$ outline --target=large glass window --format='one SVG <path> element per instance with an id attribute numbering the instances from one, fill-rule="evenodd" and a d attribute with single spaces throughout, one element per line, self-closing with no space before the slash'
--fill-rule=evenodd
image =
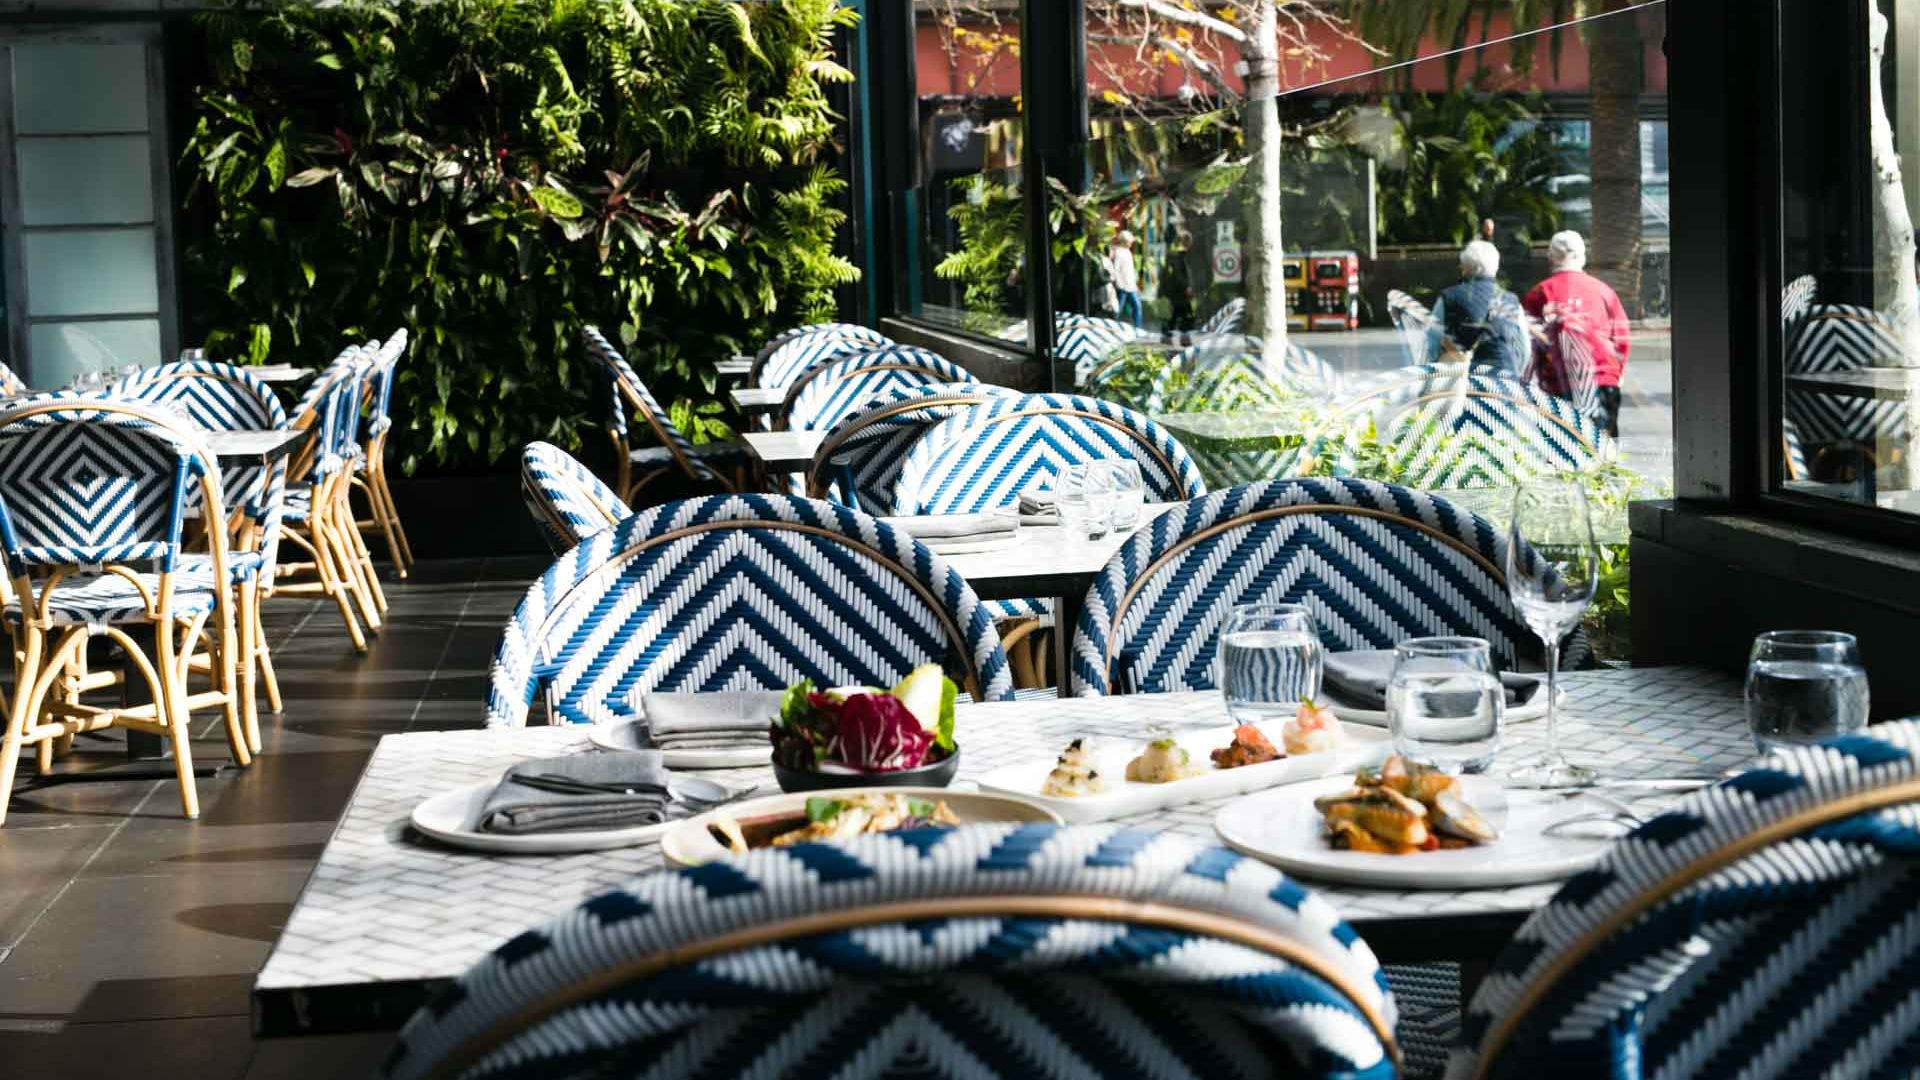
<path id="1" fill-rule="evenodd" d="M 1906 513 L 1920 512 L 1912 405 L 1920 385 L 1920 289 L 1916 285 L 1914 222 L 1920 215 L 1920 5 L 1911 0 L 1846 0 L 1829 5 L 1782 4 L 1780 83 L 1781 131 L 1781 418 L 1775 480 L 1788 491 Z"/>
<path id="2" fill-rule="evenodd" d="M 921 0 L 915 5 L 916 73 L 922 155 L 921 185 L 911 196 L 901 310 L 934 323 L 1022 343 L 1027 335 L 1026 262 L 1028 223 L 1024 193 L 1020 19 L 1014 5 L 983 4 L 959 0 Z"/>

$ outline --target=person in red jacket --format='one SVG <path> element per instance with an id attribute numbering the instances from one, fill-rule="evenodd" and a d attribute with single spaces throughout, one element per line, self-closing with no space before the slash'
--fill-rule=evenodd
<path id="1" fill-rule="evenodd" d="M 1523 307 L 1542 329 L 1545 341 L 1537 343 L 1534 377 L 1547 392 L 1572 398 L 1582 387 L 1592 386 L 1602 415 L 1599 419 L 1607 433 L 1617 438 L 1621 397 L 1620 384 L 1630 347 L 1630 322 L 1616 293 L 1606 283 L 1586 273 L 1586 244 L 1578 232 L 1564 231 L 1552 236 L 1547 255 L 1554 272 L 1524 296 Z"/>

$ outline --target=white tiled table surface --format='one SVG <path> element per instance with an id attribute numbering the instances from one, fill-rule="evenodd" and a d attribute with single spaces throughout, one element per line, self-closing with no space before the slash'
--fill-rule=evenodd
<path id="1" fill-rule="evenodd" d="M 742 437 L 755 457 L 769 474 L 802 472 L 807 469 L 826 434 L 822 431 L 786 431 L 772 432 L 751 431 L 742 433 Z"/>
<path id="2" fill-rule="evenodd" d="M 777 411 L 784 402 L 786 393 L 785 388 L 765 387 L 739 387 L 729 390 L 730 398 L 736 406 L 749 412 L 768 412 Z"/>
<path id="3" fill-rule="evenodd" d="M 427 795 L 495 778 L 516 759 L 584 751 L 590 745 L 579 728 L 538 728 L 393 734 L 380 741 L 354 796 L 255 985 L 256 1025 L 264 1035 L 395 1027 L 429 984 L 456 977 L 491 948 L 626 878 L 661 867 L 658 845 L 570 856 L 502 857 L 456 851 L 408 834 L 407 815 Z M 1701 774 L 1740 764 L 1751 755 L 1737 680 L 1688 667 L 1576 673 L 1566 677 L 1572 704 L 1562 719 L 1562 740 L 1570 755 L 1615 778 Z M 959 783 L 1005 764 L 1051 756 L 1075 734 L 1135 736 L 1156 719 L 1194 727 L 1209 709 L 1228 722 L 1216 693 L 1029 701 L 963 706 L 956 731 L 963 753 Z M 1447 918 L 1519 917 L 1543 904 L 1557 886 L 1543 885 L 1475 891 L 1390 891 L 1319 885 L 1314 888 L 1363 932 L 1418 932 Z M 1213 841 L 1212 820 L 1225 798 L 1121 820 Z M 1510 727 L 1505 753 L 1519 758 L 1540 747 L 1542 724 L 1533 722 Z M 704 773 L 731 784 L 756 783 L 775 793 L 770 767 Z M 377 999 L 387 1003 L 366 1016 L 359 1003 Z"/>

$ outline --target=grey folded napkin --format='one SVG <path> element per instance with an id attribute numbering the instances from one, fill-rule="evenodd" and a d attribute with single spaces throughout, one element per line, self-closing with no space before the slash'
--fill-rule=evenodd
<path id="1" fill-rule="evenodd" d="M 648 743 L 657 750 L 676 750 L 744 748 L 770 745 L 768 730 L 779 709 L 782 693 L 771 691 L 730 691 L 707 693 L 646 693 L 639 695 L 638 706 L 648 732 Z"/>
<path id="2" fill-rule="evenodd" d="M 667 790 L 668 772 L 656 751 L 588 754 L 523 761 L 511 767 L 483 806 L 478 823 L 480 831 L 511 835 L 559 831 L 630 828 L 664 822 L 671 800 Z M 583 791 L 558 790 L 568 783 L 583 785 Z M 610 790 L 594 791 L 586 787 L 604 787 Z"/>
<path id="3" fill-rule="evenodd" d="M 1338 703 L 1352 707 L 1380 711 L 1387 709 L 1386 692 L 1395 661 L 1393 650 L 1357 650 L 1326 654 L 1323 663 L 1323 692 Z M 1539 692 L 1544 683 L 1538 676 L 1513 672 L 1502 672 L 1500 678 L 1506 693 L 1506 705 L 1511 708 L 1526 704 Z"/>
<path id="4" fill-rule="evenodd" d="M 903 516 L 885 519 L 923 542 L 939 540 L 974 540 L 1017 533 L 1019 521 L 1015 514 L 1006 512 L 990 513 Z"/>
<path id="5" fill-rule="evenodd" d="M 1045 487 L 1021 492 L 1018 499 L 1017 510 L 1022 525 L 1059 525 L 1062 521 L 1055 492 Z"/>

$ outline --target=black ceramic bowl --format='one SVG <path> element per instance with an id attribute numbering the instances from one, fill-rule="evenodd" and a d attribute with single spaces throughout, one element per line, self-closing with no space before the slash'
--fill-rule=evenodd
<path id="1" fill-rule="evenodd" d="M 782 790 L 789 793 L 863 787 L 945 787 L 950 785 L 956 773 L 960 752 L 957 748 L 941 761 L 915 769 L 890 772 L 823 772 L 789 768 L 775 760 L 773 767 L 778 783 Z"/>

